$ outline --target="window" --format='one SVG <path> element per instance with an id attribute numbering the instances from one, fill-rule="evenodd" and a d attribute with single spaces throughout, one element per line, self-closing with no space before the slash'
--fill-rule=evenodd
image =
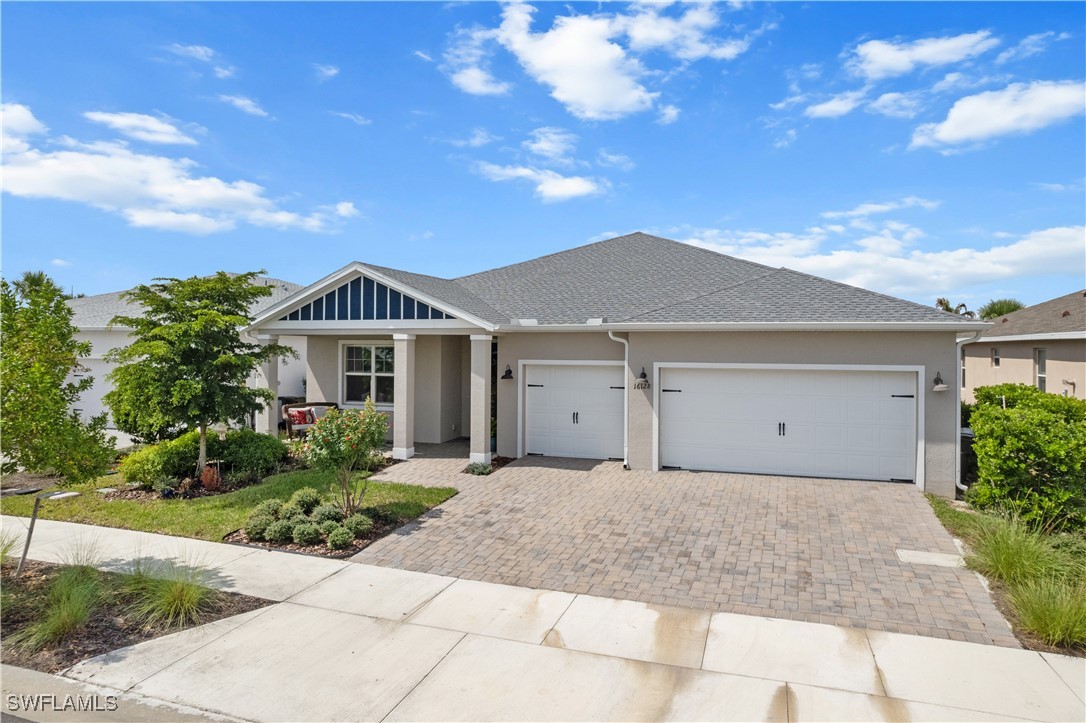
<path id="1" fill-rule="evenodd" d="M 961 350 L 961 357 L 960 361 L 961 371 L 961 386 L 963 389 L 966 388 L 966 353 L 964 345 Z"/>
<path id="2" fill-rule="evenodd" d="M 998 348 L 993 347 L 991 350 L 991 366 L 996 368 L 1000 367 L 1001 360 L 1000 356 L 1000 352 Z"/>
<path id="3" fill-rule="evenodd" d="M 1041 391 L 1046 391 L 1046 385 L 1047 377 L 1046 368 L 1047 354 L 1046 349 L 1040 348 L 1034 350 L 1035 370 L 1035 387 Z"/>
<path id="4" fill-rule="evenodd" d="M 364 345 L 350 345 L 344 347 L 344 393 L 343 403 L 348 404 L 363 404 L 371 395 L 376 404 L 394 404 L 394 348 L 390 346 Z"/>

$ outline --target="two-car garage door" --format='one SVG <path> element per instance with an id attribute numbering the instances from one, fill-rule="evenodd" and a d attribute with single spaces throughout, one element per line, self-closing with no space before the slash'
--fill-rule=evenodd
<path id="1" fill-rule="evenodd" d="M 674 468 L 878 480 L 914 480 L 916 464 L 916 374 L 908 372 L 791 370 L 783 369 L 662 368 L 659 379 L 659 463 L 662 468 Z"/>

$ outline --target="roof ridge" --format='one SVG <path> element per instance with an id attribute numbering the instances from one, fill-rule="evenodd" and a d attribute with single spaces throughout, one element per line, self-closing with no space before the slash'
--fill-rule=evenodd
<path id="1" fill-rule="evenodd" d="M 434 276 L 395 268 L 355 261 L 360 265 L 378 271 L 391 271 L 402 274 L 429 279 L 452 284 L 458 289 L 486 309 L 494 313 L 499 319 L 513 319 L 509 314 L 496 308 L 469 289 L 457 279 Z M 452 306 L 460 306 L 448 300 L 440 299 Z M 473 312 L 462 309 L 466 312 L 478 316 Z M 423 289 L 417 289 L 421 292 L 428 293 Z"/>
<path id="2" fill-rule="evenodd" d="M 719 293 L 725 290 L 735 289 L 735 288 L 764 279 L 786 269 L 773 269 L 766 267 L 764 268 L 770 269 L 765 273 L 755 277 L 723 286 L 703 294 L 651 309 L 641 310 L 622 319 L 615 323 L 621 323 L 645 314 L 649 314 L 683 304 L 693 303 L 700 299 Z"/>
<path id="3" fill-rule="evenodd" d="M 585 249 L 602 244 L 641 235 L 667 241 L 669 240 L 639 231 L 629 233 L 593 242 L 557 251 L 540 256 L 481 271 L 455 278 L 450 280 L 458 282 L 478 276 L 550 258 L 571 252 Z"/>

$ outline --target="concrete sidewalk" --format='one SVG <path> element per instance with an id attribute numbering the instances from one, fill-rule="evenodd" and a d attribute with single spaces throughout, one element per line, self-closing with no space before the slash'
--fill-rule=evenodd
<path id="1" fill-rule="evenodd" d="M 1050 720 L 1086 720 L 1086 665 L 1082 659 L 923 637 L 786 620 L 656 606 L 644 603 L 502 585 L 164 536 L 46 521 L 36 530 L 32 558 L 62 561 L 65 548 L 97 540 L 105 567 L 116 568 L 135 556 L 171 557 L 208 566 L 213 586 L 277 600 L 279 604 L 100 656 L 65 670 L 65 677 L 132 695 L 248 720 Z M 4 528 L 21 529 L 26 520 L 4 517 Z"/>

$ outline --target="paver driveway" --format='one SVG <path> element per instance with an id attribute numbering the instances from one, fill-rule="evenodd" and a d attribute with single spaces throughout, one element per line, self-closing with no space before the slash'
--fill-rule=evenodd
<path id="1" fill-rule="evenodd" d="M 1019 647 L 976 575 L 967 570 L 899 562 L 895 549 L 957 554 L 953 540 L 938 522 L 922 494 L 911 485 L 836 480 L 679 471 L 624 471 L 619 463 L 531 457 L 519 460 L 485 478 L 462 474 L 465 456 L 457 445 L 420 446 L 421 456 L 386 469 L 380 477 L 403 482 L 457 486 L 462 492 L 420 520 L 369 546 L 355 561 L 462 578 L 632 600 L 655 604 L 793 619 Z"/>

